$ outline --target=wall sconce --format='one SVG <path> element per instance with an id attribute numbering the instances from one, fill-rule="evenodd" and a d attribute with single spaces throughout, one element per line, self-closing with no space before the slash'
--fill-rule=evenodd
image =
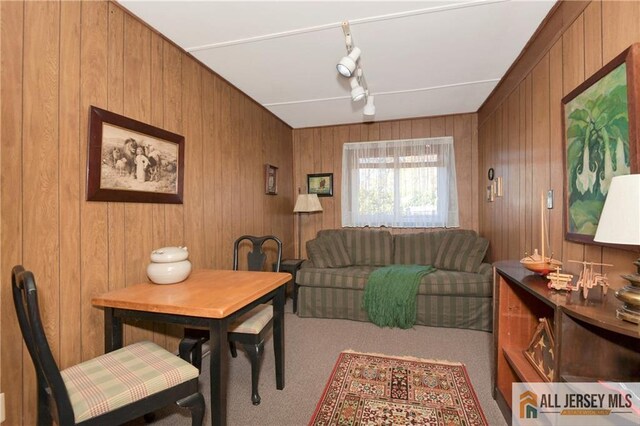
<path id="1" fill-rule="evenodd" d="M 496 190 L 496 196 L 501 197 L 503 196 L 503 186 L 502 177 L 497 177 L 495 182 Z"/>
<path id="2" fill-rule="evenodd" d="M 486 189 L 486 197 L 488 202 L 494 202 L 495 200 L 495 194 L 496 186 L 494 181 L 493 183 L 487 186 Z"/>

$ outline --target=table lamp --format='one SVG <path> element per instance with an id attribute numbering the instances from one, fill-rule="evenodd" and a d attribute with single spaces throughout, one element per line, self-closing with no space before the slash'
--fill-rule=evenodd
<path id="1" fill-rule="evenodd" d="M 613 177 L 602 212 L 594 239 L 595 242 L 640 246 L 640 174 Z M 630 283 L 615 293 L 616 297 L 625 304 L 617 310 L 617 318 L 638 324 L 640 324 L 640 258 L 634 262 L 638 270 L 635 274 L 621 275 Z"/>
<path id="2" fill-rule="evenodd" d="M 298 237 L 297 258 L 300 259 L 301 253 L 301 214 L 306 213 L 319 212 L 323 210 L 318 197 L 317 194 L 299 194 L 297 198 L 296 203 L 294 207 L 294 213 L 298 213 Z"/>

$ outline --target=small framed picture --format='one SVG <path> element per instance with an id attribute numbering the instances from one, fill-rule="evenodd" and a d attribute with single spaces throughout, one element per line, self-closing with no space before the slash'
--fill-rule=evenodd
<path id="1" fill-rule="evenodd" d="M 277 195 L 277 169 L 279 168 L 269 164 L 265 164 L 265 194 L 270 195 Z"/>
<path id="2" fill-rule="evenodd" d="M 309 194 L 317 194 L 318 197 L 324 197 L 333 196 L 333 173 L 322 173 L 318 174 L 307 174 L 307 185 Z"/>

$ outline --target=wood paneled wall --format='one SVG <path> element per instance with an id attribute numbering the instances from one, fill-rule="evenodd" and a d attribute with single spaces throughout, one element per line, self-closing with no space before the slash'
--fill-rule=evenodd
<path id="1" fill-rule="evenodd" d="M 428 137 L 453 136 L 454 144 L 460 217 L 460 227 L 479 230 L 478 207 L 478 173 L 477 114 L 461 114 L 446 116 L 389 121 L 384 122 L 299 129 L 293 130 L 294 186 L 297 192 L 306 193 L 307 187 L 307 174 L 318 173 L 333 173 L 334 179 L 333 197 L 320 197 L 323 213 L 301 214 L 302 238 L 302 257 L 306 254 L 305 242 L 315 237 L 320 229 L 341 228 L 341 189 L 342 155 L 343 144 L 347 142 L 376 141 Z M 415 228 L 402 229 L 394 228 L 391 232 L 416 232 Z"/>
<path id="2" fill-rule="evenodd" d="M 233 240 L 242 233 L 277 234 L 285 242 L 284 255 L 293 257 L 292 132 L 288 126 L 111 1 L 82 2 L 0 2 L 2 78 L 0 162 L 1 179 L 0 246 L 0 390 L 6 394 L 7 425 L 36 424 L 34 372 L 16 322 L 9 279 L 12 266 L 21 263 L 35 272 L 47 336 L 62 369 L 103 352 L 103 312 L 91 306 L 91 296 L 146 279 L 145 271 L 151 249 L 169 245 L 187 245 L 194 268 L 231 268 Z M 85 183 L 89 106 L 95 105 L 186 136 L 184 204 L 180 205 L 85 202 Z M 175 351 L 179 330 L 159 324 L 140 324 L 126 329 L 127 340 L 148 338 Z M 278 166 L 279 195 L 264 195 L 264 163 Z"/>
<path id="3" fill-rule="evenodd" d="M 568 93 L 631 44 L 640 41 L 640 27 L 634 23 L 640 22 L 640 2 L 624 2 L 594 1 L 589 3 L 563 2 L 547 20 L 548 26 L 537 36 L 548 45 L 541 50 L 542 42 L 533 41 L 529 46 L 535 46 L 520 57 L 520 63 L 531 63 L 531 70 L 516 64 L 503 82 L 510 82 L 509 91 L 499 87 L 479 111 L 480 187 L 487 185 L 486 171 L 491 167 L 504 179 L 504 196 L 491 203 L 480 200 L 480 232 L 491 241 L 491 260 L 518 259 L 528 252 L 540 247 L 540 196 L 549 189 L 554 189 L 554 208 L 547 211 L 547 223 L 549 227 L 550 244 L 555 256 L 564 262 L 563 269 L 579 274 L 581 266 L 567 260 L 582 260 L 615 264 L 613 268 L 604 268 L 603 272 L 607 273 L 612 287 L 619 287 L 627 282 L 618 276 L 633 270 L 632 261 L 638 257 L 638 253 L 565 241 L 563 226 L 563 151 L 561 99 Z"/>

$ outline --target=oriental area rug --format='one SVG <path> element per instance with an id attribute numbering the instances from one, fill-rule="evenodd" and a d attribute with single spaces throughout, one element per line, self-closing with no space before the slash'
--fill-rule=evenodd
<path id="1" fill-rule="evenodd" d="M 378 354 L 368 354 L 346 351 L 341 353 L 309 425 L 317 426 L 396 425 L 468 425 L 488 425 L 463 364 L 444 361 L 436 361 L 405 357 L 394 357 Z"/>

